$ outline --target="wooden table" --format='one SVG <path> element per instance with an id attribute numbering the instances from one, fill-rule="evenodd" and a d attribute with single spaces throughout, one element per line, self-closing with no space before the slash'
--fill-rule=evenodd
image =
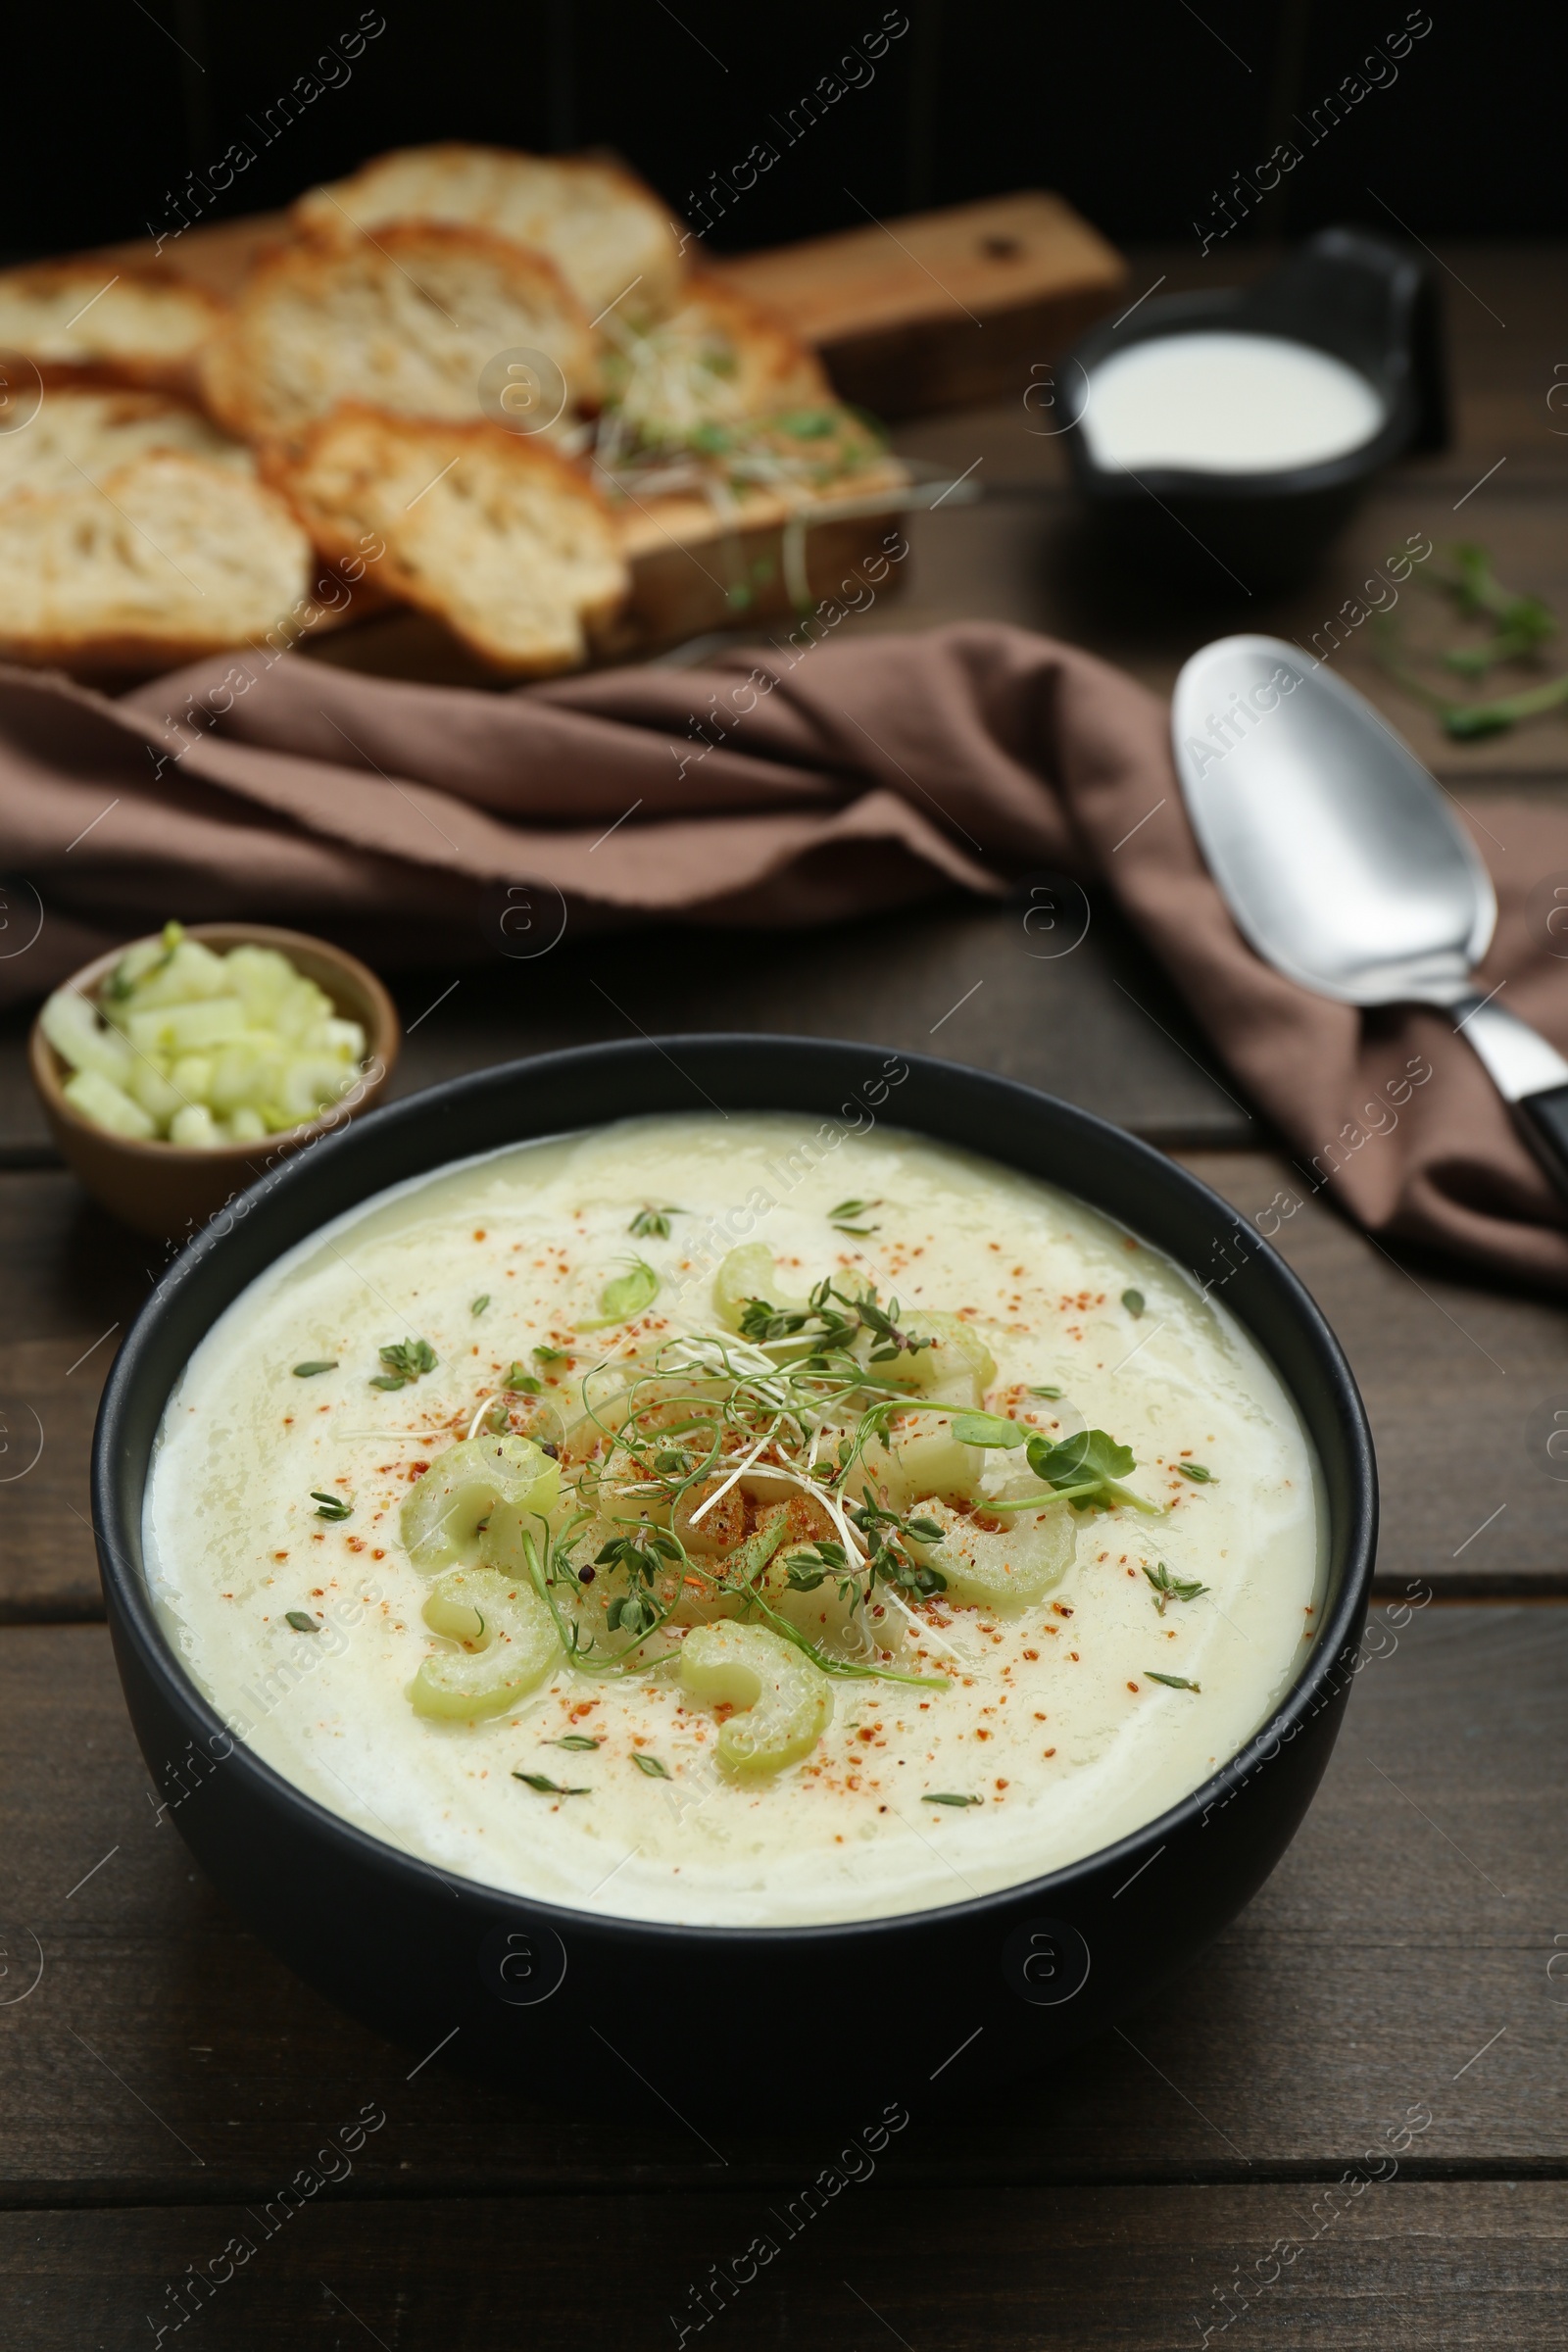
<path id="1" fill-rule="evenodd" d="M 1274 1879 L 1190 1978 L 1059 2074 L 983 2111 L 911 2061 L 895 2086 L 912 2122 L 711 2326 L 713 2343 L 856 2348 L 1187 2346 L 1227 2326 L 1240 2343 L 1387 2347 L 1568 2340 L 1568 1495 L 1526 1453 L 1531 1407 L 1568 1387 L 1563 1310 L 1375 1250 L 1319 1203 L 1281 1236 L 1348 1348 L 1376 1428 L 1387 1504 L 1373 1646 L 1322 1793 Z M 734 2103 L 708 2145 L 664 2104 L 678 2056 L 661 2051 L 652 2094 L 612 2120 L 498 2093 L 380 2041 L 298 1984 L 224 1911 L 154 1810 L 101 1627 L 84 1483 L 95 1393 L 153 1261 L 52 1163 L 21 1074 L 15 1022 L 0 1048 L 0 1242 L 11 1307 L 0 1342 L 0 1390 L 16 1461 L 38 1415 L 42 1456 L 0 1492 L 6 1543 L 0 1574 L 0 2238 L 6 2352 L 147 2346 L 204 2292 L 188 2284 L 242 2230 L 259 2249 L 189 2325 L 211 2346 L 668 2345 L 712 2278 L 845 2145 L 842 2125 L 813 2090 L 824 2034 L 858 2028 L 854 2005 L 803 1985 L 797 2064 L 776 2035 L 730 2059 Z M 1237 624 L 1307 637 L 1407 531 L 1486 540 L 1509 580 L 1568 603 L 1568 447 L 1544 402 L 1561 347 L 1561 250 L 1445 251 L 1461 430 L 1453 453 L 1399 468 L 1298 596 L 1163 612 L 1138 583 L 1092 589 L 1065 494 L 1061 453 L 1018 405 L 906 428 L 904 446 L 981 472 L 990 499 L 920 522 L 910 594 L 861 625 L 900 628 L 980 612 L 1073 634 L 1163 687 L 1196 643 Z M 1054 964 L 1027 956 L 1017 912 L 952 905 L 847 934 L 782 939 L 724 1013 L 729 1024 L 870 1036 L 1007 1071 L 1073 1097 L 1164 1146 L 1240 1204 L 1257 1207 L 1283 1179 L 1279 1156 L 1148 959 L 1099 906 L 1084 947 Z M 544 965 L 409 982 L 406 1085 L 620 1026 L 568 946 Z M 1465 803 L 1564 782 L 1561 720 L 1477 747 L 1447 746 L 1382 685 L 1353 641 L 1341 665 L 1386 705 Z M 650 1030 L 704 1024 L 675 941 L 598 946 L 602 982 Z M 343 2176 L 270 2238 L 251 2219 L 367 2105 L 386 2116 Z M 1190 257 L 1139 255 L 1135 285 L 1197 280 Z M 932 1986 L 933 2049 L 960 1990 Z"/>

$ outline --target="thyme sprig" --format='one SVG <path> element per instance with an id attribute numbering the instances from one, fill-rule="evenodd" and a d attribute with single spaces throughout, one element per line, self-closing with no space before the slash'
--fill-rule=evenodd
<path id="1" fill-rule="evenodd" d="M 1200 1582 L 1181 1579 L 1173 1575 L 1164 1562 L 1160 1561 L 1152 1568 L 1143 1562 L 1143 1572 L 1153 1590 L 1157 1614 L 1164 1616 L 1168 1600 L 1189 1601 L 1207 1592 L 1208 1588 Z"/>
<path id="2" fill-rule="evenodd" d="M 871 1364 L 894 1361 L 902 1353 L 915 1354 L 935 1345 L 932 1340 L 908 1335 L 899 1325 L 900 1303 L 895 1296 L 883 1307 L 874 1282 L 859 1294 L 839 1290 L 828 1276 L 813 1289 L 806 1310 L 781 1310 L 758 1297 L 745 1301 L 741 1324 L 741 1335 L 762 1346 L 800 1337 L 810 1343 L 808 1362 L 846 1352 L 863 1333 L 871 1343 L 866 1360 Z"/>
<path id="3" fill-rule="evenodd" d="M 687 1213 L 674 1204 L 660 1206 L 649 1205 L 639 1210 L 630 1223 L 628 1231 L 633 1238 L 668 1239 L 670 1234 L 670 1218 L 675 1215 Z"/>
<path id="4" fill-rule="evenodd" d="M 438 1360 L 435 1351 L 422 1337 L 383 1346 L 378 1350 L 379 1358 L 385 1369 L 383 1373 L 372 1378 L 369 1385 L 382 1391 L 397 1391 L 435 1368 Z"/>

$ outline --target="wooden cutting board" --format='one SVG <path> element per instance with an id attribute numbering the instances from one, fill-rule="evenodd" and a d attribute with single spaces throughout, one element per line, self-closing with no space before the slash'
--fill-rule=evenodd
<path id="1" fill-rule="evenodd" d="M 881 416 L 894 417 L 1022 394 L 1033 362 L 1049 362 L 1118 299 L 1126 282 L 1126 265 L 1114 249 L 1058 195 L 1028 191 L 892 220 L 742 257 L 706 259 L 704 266 L 784 317 L 821 355 L 840 395 Z M 193 228 L 164 246 L 156 265 L 230 294 L 262 245 L 287 232 L 285 216 L 277 213 Z M 106 249 L 104 260 L 146 263 L 154 258 L 150 239 Z"/>
<path id="2" fill-rule="evenodd" d="M 816 346 L 841 396 L 888 418 L 999 398 L 1027 387 L 1031 363 L 1052 361 L 1117 300 L 1127 280 L 1125 262 L 1063 199 L 1043 191 L 1027 191 L 880 222 L 711 265 L 728 281 L 786 317 L 803 339 Z"/>

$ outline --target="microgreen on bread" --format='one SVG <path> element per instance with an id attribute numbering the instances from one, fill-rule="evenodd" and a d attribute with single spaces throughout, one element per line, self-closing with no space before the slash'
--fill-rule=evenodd
<path id="1" fill-rule="evenodd" d="M 309 1359 L 293 1366 L 293 1376 L 300 1378 L 309 1378 L 318 1376 L 338 1367 L 338 1359 Z"/>
<path id="2" fill-rule="evenodd" d="M 318 1505 L 314 1516 L 331 1522 L 340 1522 L 348 1519 L 352 1514 L 352 1503 L 332 1494 L 322 1491 L 311 1491 L 311 1498 Z"/>

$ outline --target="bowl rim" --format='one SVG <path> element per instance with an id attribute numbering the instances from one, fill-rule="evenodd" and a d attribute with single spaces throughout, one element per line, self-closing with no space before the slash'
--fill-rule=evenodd
<path id="1" fill-rule="evenodd" d="M 1336 1336 L 1298 1276 L 1239 1210 L 1158 1149 L 1075 1104 L 998 1073 L 864 1042 L 751 1032 L 710 1032 L 601 1042 L 520 1058 L 453 1077 L 368 1114 L 303 1156 L 291 1156 L 237 1200 L 234 1215 L 204 1228 L 143 1303 L 110 1369 L 93 1433 L 90 1493 L 95 1539 L 116 1647 L 126 1638 L 182 1725 L 194 1725 L 223 1769 L 237 1769 L 259 1796 L 305 1815 L 315 1832 L 382 1881 L 485 1903 L 564 1936 L 723 1947 L 835 1944 L 845 1938 L 897 1936 L 927 1928 L 951 1929 L 1027 1904 L 1054 1902 L 1153 1844 L 1168 1845 L 1253 1775 L 1271 1741 L 1275 1752 L 1332 1699 L 1324 1694 L 1358 1640 L 1372 1582 L 1378 1523 L 1378 1479 L 1370 1427 L 1352 1372 Z M 583 1909 L 449 1871 L 361 1828 L 300 1788 L 232 1733 L 172 1649 L 157 1618 L 139 1556 L 146 1469 L 137 1480 L 134 1528 L 122 1526 L 116 1473 L 127 1420 L 167 1305 L 231 1242 L 246 1211 L 271 1194 L 307 1187 L 321 1153 L 366 1152 L 394 1126 L 443 1125 L 443 1108 L 550 1071 L 603 1070 L 612 1094 L 614 1068 L 723 1051 L 757 1055 L 820 1054 L 834 1086 L 833 1057 L 885 1054 L 915 1072 L 956 1079 L 1051 1118 L 1125 1158 L 1227 1234 L 1246 1233 L 1248 1254 L 1277 1295 L 1319 1363 L 1344 1439 L 1348 1487 L 1343 1580 L 1292 1683 L 1248 1740 L 1188 1794 L 1118 1838 L 1054 1870 L 956 1901 L 855 1920 L 755 1925 L 673 1922 Z M 1298 1392 L 1243 1312 L 1233 1309 L 1299 1410 Z M 973 1149 L 913 1122 L 893 1121 L 899 1131 Z M 266 1271 L 265 1265 L 239 1280 L 206 1325 Z M 352 1209 L 407 1178 L 395 1177 L 362 1191 Z M 279 1243 L 268 1265 L 308 1237 L 308 1231 Z M 421 1171 L 424 1176 L 475 1154 L 460 1152 Z M 338 1207 L 318 1218 L 316 1230 L 346 1212 Z"/>
<path id="2" fill-rule="evenodd" d="M 65 1097 L 61 1073 L 67 1064 L 42 1032 L 42 1007 L 29 1026 L 27 1045 L 28 1071 L 50 1117 L 74 1132 L 158 1166 L 235 1168 L 254 1162 L 260 1151 L 285 1146 L 293 1151 L 301 1140 L 333 1124 L 332 1111 L 341 1119 L 341 1105 L 329 1105 L 310 1121 L 246 1142 L 224 1142 L 209 1148 L 181 1147 L 166 1140 L 123 1137 L 84 1117 Z M 181 925 L 186 937 L 207 943 L 220 936 L 229 946 L 252 945 L 276 948 L 287 956 L 302 948 L 353 977 L 372 1010 L 374 1033 L 368 1029 L 360 1081 L 378 1091 L 396 1066 L 403 1038 L 396 1005 L 380 977 L 352 953 L 321 937 L 270 924 L 216 920 Z M 83 995 L 100 1010 L 100 990 L 109 973 L 131 949 L 158 939 L 159 932 L 135 936 L 89 960 L 48 992 L 50 996 L 71 992 Z"/>

